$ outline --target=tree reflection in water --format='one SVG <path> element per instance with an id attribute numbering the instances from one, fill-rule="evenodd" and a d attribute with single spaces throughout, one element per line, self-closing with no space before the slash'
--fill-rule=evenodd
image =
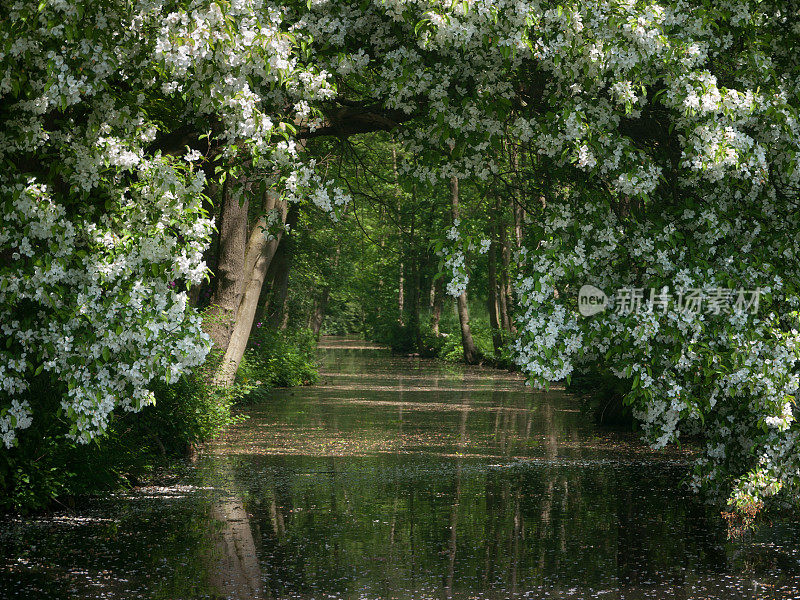
<path id="1" fill-rule="evenodd" d="M 275 505 L 286 523 L 282 536 L 274 534 L 275 527 L 262 527 L 261 560 L 267 588 L 274 597 L 421 598 L 585 597 L 607 593 L 619 598 L 754 597 L 754 574 L 736 570 L 719 521 L 679 487 L 686 463 L 681 453 L 654 454 L 641 447 L 632 435 L 596 430 L 569 397 L 561 393 L 533 393 L 517 379 L 478 369 L 445 369 L 439 365 L 372 352 L 339 350 L 325 357 L 325 385 L 301 391 L 276 393 L 269 404 L 252 409 L 251 419 L 219 445 L 217 460 L 231 460 L 254 518 L 274 521 Z M 784 590 L 797 588 L 797 571 L 785 566 L 756 574 Z"/>
<path id="2" fill-rule="evenodd" d="M 727 543 L 722 521 L 679 487 L 688 461 L 677 451 L 655 454 L 640 445 L 633 434 L 597 430 L 563 392 L 534 393 L 515 376 L 388 355 L 381 350 L 325 350 L 321 386 L 274 392 L 269 400 L 248 410 L 251 418 L 236 427 L 183 477 L 194 488 L 175 486 L 160 494 L 141 491 L 86 507 L 77 525 L 66 527 L 57 519 L 21 521 L 0 530 L 0 598 L 215 598 L 468 599 L 544 598 L 687 599 L 791 598 L 800 596 L 799 523 L 779 524 L 746 541 Z"/>

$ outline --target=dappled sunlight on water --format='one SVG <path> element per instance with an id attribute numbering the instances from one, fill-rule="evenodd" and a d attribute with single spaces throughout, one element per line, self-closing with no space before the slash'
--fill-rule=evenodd
<path id="1" fill-rule="evenodd" d="M 529 598 L 688 599 L 800 598 L 800 523 L 775 524 L 740 542 L 727 542 L 723 522 L 680 487 L 689 464 L 687 451 L 652 452 L 632 433 L 597 429 L 564 391 L 534 392 L 519 377 L 484 368 L 468 368 L 390 354 L 367 343 L 336 338 L 323 344 L 321 384 L 308 388 L 274 391 L 266 402 L 245 410 L 250 417 L 210 447 L 198 463 L 155 485 L 93 501 L 76 510 L 37 519 L 14 519 L 0 531 L 0 598 L 121 598 L 482 599 Z"/>
<path id="2" fill-rule="evenodd" d="M 344 341 L 327 342 L 337 350 L 325 350 L 320 385 L 303 389 L 275 390 L 268 401 L 247 411 L 251 418 L 233 429 L 212 450 L 217 454 L 279 455 L 361 457 L 387 453 L 445 457 L 486 458 L 526 461 L 560 458 L 586 461 L 610 457 L 628 462 L 643 454 L 650 461 L 685 462 L 686 457 L 675 450 L 656 453 L 641 444 L 634 433 L 597 431 L 580 410 L 574 399 L 560 391 L 536 392 L 525 385 L 522 376 L 485 368 L 448 364 L 437 361 L 391 355 L 374 349 L 347 351 Z M 463 431 L 458 427 L 462 419 L 466 419 Z"/>

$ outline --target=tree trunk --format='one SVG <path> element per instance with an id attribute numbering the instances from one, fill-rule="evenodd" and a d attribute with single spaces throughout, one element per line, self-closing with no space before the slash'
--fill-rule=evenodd
<path id="1" fill-rule="evenodd" d="M 469 316 L 467 296 L 466 290 L 457 299 L 457 310 L 461 329 L 462 345 L 466 364 L 473 364 L 479 361 L 479 355 L 472 336 L 469 321 Z M 451 177 L 451 201 L 452 217 L 454 221 L 459 218 L 459 188 L 458 177 Z"/>
<path id="2" fill-rule="evenodd" d="M 245 280 L 245 256 L 247 244 L 248 202 L 246 194 L 240 204 L 239 195 L 232 192 L 238 183 L 229 176 L 223 186 L 222 201 L 219 225 L 219 238 L 217 260 L 216 283 L 209 310 L 205 319 L 206 326 L 216 348 L 224 352 L 227 348 L 234 326 L 234 322 Z"/>
<path id="3" fill-rule="evenodd" d="M 514 223 L 514 231 L 517 250 L 521 247 L 522 242 L 524 214 L 524 210 L 521 203 L 517 199 L 515 194 L 511 194 L 510 199 L 511 206 Z M 516 183 L 515 187 L 520 191 L 520 195 L 524 197 L 525 193 L 520 180 L 520 155 L 513 143 L 508 143 L 510 164 L 512 171 L 512 178 Z M 522 157 L 523 161 L 525 155 L 523 147 Z"/>
<path id="4" fill-rule="evenodd" d="M 284 252 L 284 246 L 286 239 L 284 238 L 278 246 L 275 255 L 268 268 L 262 288 L 254 317 L 254 322 L 258 327 L 258 323 L 263 323 L 269 313 L 277 272 L 277 267 L 282 260 L 282 256 Z"/>
<path id="5" fill-rule="evenodd" d="M 279 249 L 278 261 L 273 281 L 272 300 L 269 306 L 269 321 L 270 327 L 277 329 L 281 324 L 283 320 L 284 308 L 287 300 L 291 258 L 290 251 L 290 240 L 288 235 L 283 241 Z"/>
<path id="6" fill-rule="evenodd" d="M 413 259 L 411 272 L 411 295 L 410 299 L 411 303 L 409 314 L 408 323 L 418 354 L 424 354 L 420 323 L 421 278 L 419 260 L 419 256 L 414 256 Z"/>
<path id="7" fill-rule="evenodd" d="M 478 362 L 479 358 L 479 354 L 473 340 L 469 323 L 469 319 L 468 304 L 466 291 L 457 298 L 457 311 L 461 328 L 462 343 L 464 354 L 464 359 L 467 364 L 474 364 Z"/>
<path id="8" fill-rule="evenodd" d="M 440 334 L 440 323 L 443 301 L 443 292 L 442 277 L 434 278 L 431 288 L 432 302 L 430 322 L 431 330 L 437 338 Z"/>
<path id="9" fill-rule="evenodd" d="M 502 346 L 502 337 L 500 329 L 501 325 L 498 316 L 498 294 L 497 263 L 497 242 L 495 238 L 495 231 L 496 225 L 493 224 L 491 241 L 488 253 L 488 296 L 487 307 L 489 314 L 490 326 L 492 334 L 492 338 L 494 353 L 496 357 L 500 357 Z"/>
<path id="10" fill-rule="evenodd" d="M 187 301 L 189 305 L 196 308 L 198 306 L 203 288 L 203 283 L 205 283 L 205 279 L 201 284 L 193 285 L 189 288 Z"/>
<path id="11" fill-rule="evenodd" d="M 245 258 L 245 287 L 237 309 L 235 322 L 225 354 L 214 378 L 214 384 L 227 387 L 232 384 L 246 348 L 267 269 L 274 256 L 282 236 L 282 229 L 277 233 L 277 237 L 268 239 L 264 233 L 268 223 L 268 215 L 273 209 L 277 209 L 281 224 L 286 223 L 287 205 L 285 199 L 280 199 L 270 190 L 266 195 L 263 212 L 250 232 Z"/>
<path id="12" fill-rule="evenodd" d="M 383 270 L 382 265 L 379 266 L 378 291 L 377 295 L 379 299 L 383 298 L 384 281 L 383 274 Z M 379 238 L 380 256 L 384 256 L 384 252 L 386 237 L 386 233 L 385 228 L 381 227 Z M 379 223 L 385 223 L 385 207 L 381 204 L 379 213 L 380 215 Z M 383 302 L 379 301 L 376 307 L 376 314 L 379 320 L 382 313 Z"/>
<path id="13" fill-rule="evenodd" d="M 314 300 L 314 308 L 310 320 L 309 325 L 313 332 L 315 337 L 319 338 L 320 332 L 323 324 L 330 295 L 331 286 L 328 282 L 323 289 L 320 298 Z M 341 249 L 337 244 L 333 265 L 333 270 L 331 277 L 335 276 L 339 264 Z"/>
<path id="14" fill-rule="evenodd" d="M 398 322 L 401 327 L 405 326 L 405 265 L 403 258 L 405 257 L 404 238 L 402 227 L 403 223 L 403 213 L 401 209 L 402 201 L 402 190 L 399 181 L 399 174 L 397 162 L 397 149 L 393 138 L 391 147 L 393 176 L 394 180 L 394 192 L 397 210 L 398 220 L 398 228 L 399 250 L 401 258 L 399 265 L 398 296 Z M 413 233 L 411 237 L 413 240 Z"/>
<path id="15" fill-rule="evenodd" d="M 515 333 L 516 329 L 511 318 L 511 306 L 513 303 L 512 288 L 509 274 L 510 272 L 510 256 L 511 250 L 505 225 L 501 224 L 500 233 L 500 248 L 502 259 L 502 268 L 500 276 L 499 297 L 499 304 L 502 327 L 507 331 Z"/>
<path id="16" fill-rule="evenodd" d="M 518 204 L 514 203 L 513 206 L 515 240 L 517 249 L 521 249 L 523 238 L 523 228 L 525 212 L 523 208 Z"/>
<path id="17" fill-rule="evenodd" d="M 410 249 L 408 256 L 410 260 L 409 279 L 410 286 L 408 290 L 409 296 L 406 309 L 408 313 L 407 321 L 410 336 L 419 355 L 424 353 L 420 325 L 421 281 L 420 265 L 421 261 L 421 255 L 415 242 L 417 227 L 416 209 L 417 201 L 416 186 L 412 186 L 412 207 L 410 222 L 410 229 L 408 239 Z"/>
<path id="18" fill-rule="evenodd" d="M 330 293 L 330 288 L 326 286 L 323 290 L 320 298 L 315 301 L 314 308 L 310 322 L 310 326 L 315 337 L 319 338 L 321 328 L 324 322 L 325 314 Z"/>
<path id="19" fill-rule="evenodd" d="M 289 235 L 285 235 L 278 249 L 279 260 L 275 266 L 273 281 L 274 292 L 270 309 L 270 327 L 279 328 L 285 329 L 284 323 L 288 293 L 288 286 L 295 240 L 292 233 L 296 225 L 299 214 L 299 209 L 297 205 L 293 205 L 289 210 L 286 221 Z"/>
<path id="20" fill-rule="evenodd" d="M 255 324 L 269 319 L 269 325 L 274 328 L 278 328 L 282 322 L 285 303 L 288 292 L 288 281 L 290 269 L 292 246 L 294 242 L 291 235 L 284 235 L 270 264 L 267 272 L 254 319 Z M 295 203 L 289 208 L 285 224 L 290 234 L 295 227 L 298 216 L 299 208 Z"/>
<path id="21" fill-rule="evenodd" d="M 404 326 L 405 297 L 404 288 L 404 263 L 400 261 L 399 268 L 398 295 L 398 321 L 401 327 Z"/>

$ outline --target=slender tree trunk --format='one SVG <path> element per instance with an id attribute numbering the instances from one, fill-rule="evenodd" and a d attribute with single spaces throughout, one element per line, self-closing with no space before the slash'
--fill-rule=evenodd
<path id="1" fill-rule="evenodd" d="M 291 256 L 291 247 L 294 239 L 289 235 L 283 235 L 273 259 L 270 264 L 266 274 L 254 320 L 255 323 L 262 322 L 269 317 L 271 327 L 277 328 L 281 322 L 285 298 L 288 291 L 288 278 Z M 295 228 L 299 210 L 297 205 L 293 204 L 288 211 L 285 225 L 290 232 Z"/>
<path id="2" fill-rule="evenodd" d="M 212 275 L 211 279 L 205 279 L 199 284 L 191 286 L 188 296 L 188 302 L 190 306 L 197 308 L 202 305 L 207 309 L 210 302 L 212 293 L 216 284 L 216 274 L 218 270 L 219 238 L 216 244 L 210 244 L 204 254 L 204 259 L 209 270 Z M 207 183 L 205 192 L 208 198 L 204 203 L 204 207 L 210 214 L 214 214 L 214 203 L 222 209 L 222 201 L 219 193 L 220 187 L 218 181 L 214 178 L 213 169 L 207 169 L 206 179 Z M 207 299 L 208 303 L 202 301 Z M 208 324 L 205 329 L 209 329 Z"/>
<path id="3" fill-rule="evenodd" d="M 516 192 L 510 195 L 510 201 L 514 224 L 514 231 L 517 250 L 521 247 L 522 242 L 524 215 L 524 210 L 521 203 L 516 199 Z M 519 192 L 521 196 L 525 195 L 521 181 L 519 164 L 520 160 L 520 154 L 513 143 L 508 143 L 509 153 L 509 158 L 512 170 L 512 179 L 515 183 L 515 187 Z M 521 154 L 523 162 L 525 156 L 524 147 Z"/>
<path id="4" fill-rule="evenodd" d="M 191 286 L 188 293 L 188 297 L 187 301 L 190 306 L 194 307 L 198 306 L 203 288 L 204 281 L 200 284 Z"/>
<path id="5" fill-rule="evenodd" d="M 401 259 L 399 265 L 398 296 L 398 321 L 400 326 L 404 327 L 406 322 L 405 317 L 405 264 L 403 258 L 405 258 L 405 244 L 403 243 L 404 237 L 402 228 L 403 220 L 402 218 L 403 214 L 401 205 L 402 201 L 402 190 L 399 181 L 399 174 L 397 160 L 397 149 L 393 138 L 391 146 L 392 164 L 394 183 L 394 192 L 398 217 L 398 237 L 400 241 L 399 247 Z M 410 237 L 413 239 L 413 233 Z"/>
<path id="6" fill-rule="evenodd" d="M 469 316 L 466 292 L 460 295 L 457 299 L 457 311 L 461 327 L 462 344 L 464 352 L 464 356 L 466 364 L 474 364 L 478 362 L 479 358 L 479 354 L 472 338 L 469 322 Z"/>
<path id="7" fill-rule="evenodd" d="M 401 327 L 404 326 L 405 297 L 404 284 L 405 284 L 404 275 L 404 263 L 400 261 L 399 268 L 398 295 L 398 314 L 399 312 L 398 320 Z"/>
<path id="8" fill-rule="evenodd" d="M 223 351 L 227 350 L 245 280 L 245 256 L 247 244 L 248 202 L 246 192 L 241 203 L 238 194 L 233 193 L 237 183 L 229 177 L 223 185 L 222 202 L 219 224 L 219 237 L 217 258 L 216 283 L 211 301 L 211 305 L 205 320 L 206 326 L 216 348 Z"/>
<path id="9" fill-rule="evenodd" d="M 523 238 L 523 229 L 525 213 L 524 209 L 518 204 L 514 203 L 512 207 L 514 218 L 514 227 L 515 241 L 517 249 L 521 249 Z"/>
<path id="10" fill-rule="evenodd" d="M 318 338 L 324 321 L 327 304 L 329 299 L 330 289 L 329 287 L 325 287 L 322 292 L 321 297 L 314 302 L 314 310 L 311 317 L 310 326 L 316 338 Z"/>
<path id="11" fill-rule="evenodd" d="M 378 287 L 378 298 L 382 300 L 383 296 L 384 282 L 382 265 L 377 266 L 379 270 Z M 382 257 L 384 254 L 386 233 L 385 228 L 381 227 L 380 230 L 379 240 L 380 254 Z M 376 315 L 379 321 L 382 313 L 383 302 L 379 300 L 376 307 Z M 385 208 L 382 204 L 380 207 L 380 223 L 385 223 Z"/>
<path id="12" fill-rule="evenodd" d="M 443 303 L 443 290 L 442 277 L 434 278 L 431 288 L 432 304 L 430 325 L 434 336 L 438 337 L 440 334 L 440 321 Z"/>
<path id="13" fill-rule="evenodd" d="M 468 364 L 475 364 L 479 359 L 479 355 L 472 336 L 469 321 L 469 316 L 467 294 L 465 290 L 457 299 L 457 311 L 461 329 L 462 345 L 464 353 L 465 362 Z M 454 221 L 459 218 L 459 185 L 457 177 L 451 177 L 451 201 L 452 217 Z"/>
<path id="14" fill-rule="evenodd" d="M 417 231 L 417 225 L 416 210 L 417 202 L 416 185 L 412 190 L 412 206 L 409 237 L 410 253 L 409 251 L 410 265 L 409 273 L 410 277 L 409 300 L 410 306 L 407 306 L 408 314 L 407 322 L 414 345 L 418 353 L 424 353 L 420 325 L 421 283 L 421 275 L 420 271 L 421 255 L 416 243 Z"/>
<path id="15" fill-rule="evenodd" d="M 420 324 L 421 284 L 421 278 L 419 261 L 419 257 L 415 256 L 412 264 L 411 289 L 411 304 L 408 321 L 417 351 L 420 355 L 424 353 Z"/>
<path id="16" fill-rule="evenodd" d="M 271 302 L 275 285 L 275 280 L 277 273 L 277 268 L 282 259 L 286 240 L 285 237 L 278 246 L 276 253 L 268 268 L 264 281 L 254 317 L 254 322 L 257 326 L 259 323 L 263 323 L 270 310 Z"/>
<path id="17" fill-rule="evenodd" d="M 499 303 L 502 328 L 515 334 L 516 330 L 511 317 L 511 307 L 513 303 L 512 287 L 510 277 L 510 266 L 511 250 L 505 225 L 501 225 L 500 232 L 500 248 L 502 260 L 502 268 L 500 276 Z"/>
<path id="18" fill-rule="evenodd" d="M 289 311 L 288 304 L 284 303 L 282 315 L 282 319 L 279 325 L 279 330 L 286 330 L 288 326 L 289 322 Z"/>
<path id="19" fill-rule="evenodd" d="M 246 284 L 236 314 L 235 322 L 225 354 L 214 378 L 214 384 L 227 387 L 232 384 L 247 345 L 265 276 L 282 237 L 282 229 L 275 238 L 268 239 L 264 233 L 268 223 L 268 214 L 274 209 L 278 210 L 280 223 L 285 223 L 287 214 L 286 200 L 280 199 L 271 191 L 267 191 L 263 214 L 256 222 L 250 232 L 245 258 L 245 268 Z"/>
<path id="20" fill-rule="evenodd" d="M 284 236 L 278 249 L 279 257 L 273 260 L 275 271 L 273 279 L 273 291 L 269 314 L 270 327 L 284 329 L 283 324 L 285 319 L 286 303 L 288 291 L 289 278 L 295 241 L 293 233 L 299 214 L 299 207 L 295 204 L 289 209 L 286 222 L 290 234 Z"/>
<path id="21" fill-rule="evenodd" d="M 318 339 L 324 320 L 330 295 L 331 286 L 328 283 L 323 289 L 320 297 L 315 299 L 314 306 L 310 321 L 310 328 Z M 339 264 L 341 249 L 337 244 L 333 265 L 334 267 L 334 274 Z"/>
<path id="22" fill-rule="evenodd" d="M 495 225 L 493 225 L 492 238 L 488 253 L 488 296 L 487 307 L 489 314 L 490 325 L 491 329 L 494 353 L 496 357 L 500 356 L 502 348 L 502 337 L 500 329 L 501 325 L 498 316 L 498 290 L 497 265 L 497 242 L 495 238 Z"/>
<path id="23" fill-rule="evenodd" d="M 285 238 L 280 246 L 284 249 L 280 254 L 280 261 L 276 268 L 275 276 L 273 280 L 273 294 L 268 313 L 270 327 L 275 328 L 279 328 L 283 320 L 286 301 L 288 294 L 288 288 L 291 258 L 291 253 L 290 244 L 285 244 L 290 240 Z"/>

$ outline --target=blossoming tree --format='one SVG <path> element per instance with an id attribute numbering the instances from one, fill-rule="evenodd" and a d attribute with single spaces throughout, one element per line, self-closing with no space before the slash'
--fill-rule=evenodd
<path id="1" fill-rule="evenodd" d="M 0 107 L 3 220 L 0 232 L 0 312 L 5 342 L 0 369 L 3 403 L 0 430 L 8 447 L 31 418 L 23 393 L 32 377 L 47 376 L 64 389 L 63 409 L 74 423 L 73 436 L 86 441 L 104 428 L 109 413 L 118 406 L 134 410 L 149 402 L 148 386 L 155 378 L 172 378 L 202 361 L 209 343 L 186 299 L 186 288 L 203 276 L 202 250 L 211 232 L 201 201 L 204 189 L 229 177 L 230 199 L 260 188 L 270 197 L 255 235 L 277 236 L 291 204 L 304 200 L 331 211 L 348 199 L 325 181 L 307 151 L 314 138 L 391 129 L 416 160 L 404 175 L 426 184 L 502 176 L 500 150 L 509 144 L 529 159 L 515 168 L 533 181 L 532 226 L 518 257 L 517 361 L 537 385 L 562 379 L 589 362 L 631 382 L 628 398 L 654 445 L 663 446 L 685 432 L 701 433 L 705 446 L 692 482 L 743 508 L 799 485 L 796 410 L 798 343 L 796 321 L 798 142 L 797 11 L 780 2 L 713 2 L 604 0 L 549 2 L 500 0 L 265 3 L 259 0 L 131 2 L 112 9 L 101 2 L 16 2 L 0 23 Z M 763 299 L 755 315 L 732 304 L 709 314 L 676 308 L 579 317 L 574 297 L 583 282 L 611 291 L 626 286 L 681 289 L 761 289 Z M 249 268 L 254 289 L 236 281 L 222 314 L 232 321 L 218 337 L 225 356 L 220 382 L 229 382 L 247 337 L 270 247 L 262 241 L 237 259 Z M 467 274 L 459 269 L 448 291 L 462 295 Z M 461 266 L 455 228 L 450 265 Z"/>

